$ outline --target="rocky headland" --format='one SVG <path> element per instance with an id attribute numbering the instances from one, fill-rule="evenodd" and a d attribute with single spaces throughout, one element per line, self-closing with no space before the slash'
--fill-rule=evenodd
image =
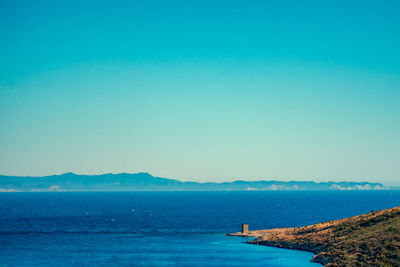
<path id="1" fill-rule="evenodd" d="M 315 253 L 312 261 L 320 263 L 327 266 L 400 266 L 400 207 L 378 211 L 372 211 L 366 214 L 339 220 L 330 221 L 302 227 L 292 228 L 282 228 L 263 230 L 250 231 L 246 233 L 235 233 L 229 235 L 238 236 L 256 237 L 247 243 L 283 248 L 309 251 Z"/>

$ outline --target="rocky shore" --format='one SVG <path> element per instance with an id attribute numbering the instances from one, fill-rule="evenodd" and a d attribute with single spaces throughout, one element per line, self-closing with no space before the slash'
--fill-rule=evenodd
<path id="1" fill-rule="evenodd" d="M 236 236 L 256 237 L 247 243 L 290 249 L 295 249 L 308 251 L 316 253 L 312 260 L 327 266 L 400 266 L 400 207 L 378 211 L 372 211 L 363 215 L 296 228 L 282 228 L 263 230 L 250 231 L 246 233 L 239 232 L 229 235 Z"/>

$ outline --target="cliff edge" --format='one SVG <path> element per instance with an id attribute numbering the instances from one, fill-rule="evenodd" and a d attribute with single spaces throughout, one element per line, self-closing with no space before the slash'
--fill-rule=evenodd
<path id="1" fill-rule="evenodd" d="M 247 243 L 284 248 L 310 251 L 316 253 L 312 260 L 327 266 L 400 266 L 400 207 L 378 211 L 372 211 L 366 214 L 348 218 L 321 223 L 303 227 L 293 228 L 281 228 L 266 230 L 249 231 L 247 234 L 239 233 L 230 234 L 236 236 L 248 236 L 257 238 Z"/>

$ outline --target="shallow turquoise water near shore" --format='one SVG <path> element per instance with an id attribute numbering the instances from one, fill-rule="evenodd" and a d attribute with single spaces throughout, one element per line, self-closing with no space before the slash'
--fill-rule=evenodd
<path id="1" fill-rule="evenodd" d="M 215 234 L 155 236 L 117 235 L 99 234 L 101 235 L 85 234 L 65 235 L 56 234 L 49 237 L 26 236 L 17 238 L 19 249 L 15 248 L 8 255 L 4 255 L 6 251 L 2 251 L 2 262 L 7 263 L 11 266 L 40 266 L 44 265 L 79 266 L 83 265 L 128 266 L 277 266 L 320 266 L 310 262 L 313 253 L 244 244 L 242 238 L 225 236 L 220 234 Z M 22 239 L 29 239 L 35 242 L 30 244 L 26 243 Z"/>
<path id="2" fill-rule="evenodd" d="M 0 194 L 0 263 L 12 266 L 52 266 L 56 265 L 67 266 L 109 265 L 120 266 L 319 266 L 310 262 L 313 253 L 245 244 L 246 239 L 238 237 L 229 237 L 224 234 L 239 231 L 241 222 L 248 222 L 251 229 L 261 229 L 277 227 L 298 226 L 360 214 L 368 211 L 400 206 L 400 191 L 352 192 L 146 192 L 94 193 L 8 193 Z"/>

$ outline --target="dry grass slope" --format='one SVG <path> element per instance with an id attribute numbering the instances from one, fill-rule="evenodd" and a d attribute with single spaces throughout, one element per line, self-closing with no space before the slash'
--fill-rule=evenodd
<path id="1" fill-rule="evenodd" d="M 257 238 L 249 243 L 279 247 L 311 251 L 316 253 L 312 261 L 321 263 L 327 266 L 400 266 L 400 207 L 385 210 L 372 212 L 367 214 L 303 227 L 295 228 L 286 228 L 252 231 L 248 234 Z"/>

